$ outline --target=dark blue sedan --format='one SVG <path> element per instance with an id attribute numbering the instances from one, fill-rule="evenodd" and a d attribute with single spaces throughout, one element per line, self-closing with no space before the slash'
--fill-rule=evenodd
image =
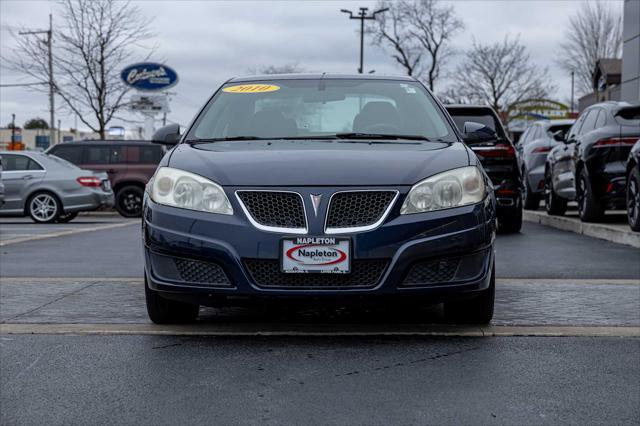
<path id="1" fill-rule="evenodd" d="M 333 76 L 327 74 L 241 78 L 229 80 L 213 95 L 183 135 L 176 124 L 159 129 L 153 141 L 176 146 L 165 155 L 146 190 L 143 219 L 147 311 L 152 321 L 162 323 L 193 321 L 197 317 L 200 305 L 214 306 L 245 301 L 327 301 L 347 304 L 368 298 L 385 302 L 400 299 L 429 303 L 444 301 L 446 314 L 455 322 L 486 323 L 492 319 L 495 287 L 494 259 L 495 201 L 492 187 L 476 156 L 463 142 L 446 110 L 421 83 L 409 77 Z M 482 132 L 482 125 L 474 123 L 468 127 Z"/>

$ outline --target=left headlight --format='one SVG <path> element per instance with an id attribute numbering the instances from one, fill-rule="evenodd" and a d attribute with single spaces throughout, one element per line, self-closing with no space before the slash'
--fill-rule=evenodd
<path id="1" fill-rule="evenodd" d="M 167 167 L 161 167 L 157 171 L 151 184 L 150 198 L 156 203 L 181 208 L 228 215 L 233 214 L 233 209 L 222 187 L 212 181 L 198 175 L 178 169 Z"/>
<path id="2" fill-rule="evenodd" d="M 431 211 L 477 203 L 483 200 L 486 194 L 486 188 L 483 176 L 479 169 L 473 165 L 447 171 L 427 178 L 412 187 L 401 208 L 401 214 L 407 214 Z"/>

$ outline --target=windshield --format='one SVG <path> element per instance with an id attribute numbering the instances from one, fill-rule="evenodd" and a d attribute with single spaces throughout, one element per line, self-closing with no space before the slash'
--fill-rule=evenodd
<path id="1" fill-rule="evenodd" d="M 187 136 L 187 140 L 217 139 L 247 137 L 268 138 L 296 138 L 331 137 L 337 134 L 356 133 L 383 135 L 411 135 L 433 140 L 456 141 L 456 137 L 431 95 L 419 84 L 414 82 L 347 79 L 302 79 L 265 81 L 253 83 L 231 83 L 224 86 L 209 103 L 197 120 Z"/>

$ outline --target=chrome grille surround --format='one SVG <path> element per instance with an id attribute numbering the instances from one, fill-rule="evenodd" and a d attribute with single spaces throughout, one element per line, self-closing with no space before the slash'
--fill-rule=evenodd
<path id="1" fill-rule="evenodd" d="M 281 233 L 298 234 L 305 234 L 308 232 L 307 217 L 305 204 L 301 194 L 292 191 L 278 190 L 238 190 L 234 192 L 242 209 L 250 222 L 257 228 L 265 231 Z M 293 210 L 300 210 L 293 213 L 299 217 L 293 217 L 293 223 L 284 223 L 281 217 L 271 221 L 266 221 L 264 217 L 254 217 L 255 211 L 251 212 L 254 206 L 248 206 L 243 199 L 243 194 L 259 194 L 257 193 L 284 194 L 294 197 L 299 201 L 299 205 L 293 206 Z"/>
<path id="2" fill-rule="evenodd" d="M 325 220 L 325 234 L 335 234 L 361 232 L 371 230 L 376 228 L 382 224 L 392 209 L 399 195 L 399 191 L 387 189 L 362 189 L 358 190 L 339 191 L 332 194 L 327 209 Z M 334 197 L 350 193 L 354 194 L 367 193 L 388 193 L 392 196 L 384 208 L 380 210 L 380 214 L 375 215 L 375 221 L 371 222 L 372 218 L 365 224 L 346 226 L 330 226 L 330 221 L 333 221 L 330 215 L 332 214 L 332 209 L 334 206 Z"/>

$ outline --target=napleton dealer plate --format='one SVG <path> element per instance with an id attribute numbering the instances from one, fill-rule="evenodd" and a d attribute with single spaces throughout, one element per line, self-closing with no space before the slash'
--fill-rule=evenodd
<path id="1" fill-rule="evenodd" d="M 325 237 L 298 237 L 294 238 L 284 238 L 281 245 L 282 249 L 281 254 L 281 271 L 287 273 L 346 273 L 350 272 L 350 240 L 347 238 Z"/>

